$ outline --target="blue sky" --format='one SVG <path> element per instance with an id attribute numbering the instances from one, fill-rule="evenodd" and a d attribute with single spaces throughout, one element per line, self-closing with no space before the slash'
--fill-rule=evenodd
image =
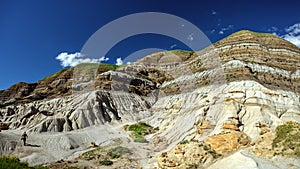
<path id="1" fill-rule="evenodd" d="M 83 46 L 90 36 L 103 26 L 108 23 L 123 16 L 140 12 L 162 12 L 172 14 L 187 20 L 195 25 L 204 32 L 209 39 L 213 43 L 223 38 L 236 31 L 243 29 L 247 29 L 255 31 L 275 33 L 280 36 L 300 46 L 300 14 L 299 10 L 300 2 L 295 0 L 277 1 L 225 1 L 210 1 L 204 2 L 197 0 L 162 0 L 158 1 L 124 0 L 95 1 L 91 0 L 86 1 L 72 0 L 46 0 L 42 1 L 36 0 L 17 1 L 11 0 L 0 0 L 0 53 L 1 57 L 0 68 L 0 90 L 5 89 L 17 82 L 21 81 L 30 83 L 35 82 L 63 68 L 62 64 L 65 63 L 64 66 L 70 66 L 72 63 L 62 61 L 67 58 L 80 56 L 80 51 Z M 122 41 L 112 48 L 103 59 L 105 63 L 110 63 L 114 64 L 136 51 L 147 48 L 157 48 L 166 50 L 175 49 L 189 49 L 178 40 L 166 36 L 151 34 L 144 34 L 131 37 Z M 193 34 L 186 37 L 192 39 Z"/>

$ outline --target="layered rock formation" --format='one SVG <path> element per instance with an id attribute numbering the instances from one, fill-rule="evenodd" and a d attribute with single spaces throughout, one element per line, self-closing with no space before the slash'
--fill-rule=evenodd
<path id="1" fill-rule="evenodd" d="M 9 124 L 10 129 L 23 129 L 35 132 L 46 132 L 51 131 L 58 132 L 74 130 L 83 128 L 98 124 L 104 124 L 113 120 L 118 121 L 133 121 L 138 119 L 142 119 L 150 115 L 141 113 L 137 112 L 147 110 L 148 103 L 146 102 L 136 95 L 132 95 L 125 93 L 98 91 L 100 92 L 92 92 L 74 96 L 67 96 L 65 97 L 42 101 L 37 101 L 30 103 L 8 106 L 1 112 L 4 117 L 2 120 Z M 138 107 L 134 112 L 129 105 L 135 104 Z"/>
<path id="2" fill-rule="evenodd" d="M 35 84 L 19 83 L 0 93 L 1 104 L 0 117 L 1 122 L 9 124 L 10 129 L 28 130 L 32 132 L 65 132 L 89 127 L 95 125 L 104 127 L 108 125 L 117 128 L 122 124 L 143 121 L 159 129 L 156 133 L 146 137 L 150 143 L 143 145 L 151 147 L 151 156 L 158 157 L 157 167 L 170 168 L 205 167 L 216 168 L 223 166 L 225 162 L 236 158 L 240 160 L 236 165 L 247 165 L 260 168 L 257 164 L 260 158 L 238 150 L 255 148 L 256 142 L 261 142 L 261 134 L 274 131 L 277 126 L 289 121 L 300 122 L 300 49 L 294 45 L 274 35 L 244 31 L 239 31 L 199 52 L 173 51 L 156 53 L 145 57 L 132 64 L 120 67 L 97 66 L 83 65 L 74 68 L 63 70 Z M 152 168 L 154 164 L 151 160 L 145 163 Z M 200 144 L 209 147 L 206 151 Z M 179 143 L 184 140 L 188 141 L 184 144 Z M 296 166 L 300 163 L 291 163 Z"/>

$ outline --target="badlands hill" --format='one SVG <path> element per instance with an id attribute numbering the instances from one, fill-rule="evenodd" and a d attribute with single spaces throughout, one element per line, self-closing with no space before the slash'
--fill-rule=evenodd
<path id="1" fill-rule="evenodd" d="M 243 30 L 235 33 L 201 51 L 193 52 L 176 50 L 151 54 L 132 64 L 119 67 L 110 65 L 84 64 L 55 73 L 34 84 L 18 83 L 6 90 L 0 92 L 0 119 L 2 130 L 0 143 L 0 154 L 17 156 L 31 165 L 47 164 L 51 168 L 60 168 L 68 166 L 92 168 L 105 166 L 109 168 L 243 168 L 300 168 L 300 141 L 299 137 L 300 109 L 300 48 L 274 35 Z M 29 146 L 22 146 L 19 139 L 21 133 L 25 130 L 29 132 Z M 100 147 L 88 148 L 92 141 Z"/>

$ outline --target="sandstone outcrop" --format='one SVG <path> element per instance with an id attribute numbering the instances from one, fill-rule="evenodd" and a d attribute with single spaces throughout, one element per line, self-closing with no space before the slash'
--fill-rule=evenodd
<path id="1" fill-rule="evenodd" d="M 213 163 L 215 160 L 221 156 L 214 151 L 214 150 L 210 149 L 208 145 L 202 143 L 196 142 L 192 142 L 190 143 L 182 143 L 176 146 L 175 149 L 167 153 L 165 152 L 158 156 L 158 166 L 161 168 L 167 168 L 165 169 L 174 168 L 187 168 L 191 167 L 202 168 L 206 168 Z"/>
<path id="2" fill-rule="evenodd" d="M 217 152 L 217 153 L 224 154 L 222 153 L 233 151 L 238 149 L 244 146 L 247 146 L 250 142 L 251 141 L 247 138 L 249 137 L 243 133 L 235 131 L 231 131 L 231 132 L 222 133 L 212 136 L 205 140 L 205 143 L 209 144 L 211 148 Z"/>

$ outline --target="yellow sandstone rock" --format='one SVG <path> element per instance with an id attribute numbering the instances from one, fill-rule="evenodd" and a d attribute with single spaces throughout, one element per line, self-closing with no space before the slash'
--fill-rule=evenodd
<path id="1" fill-rule="evenodd" d="M 211 136 L 207 139 L 204 142 L 210 145 L 212 149 L 219 153 L 223 154 L 221 153 L 229 152 L 235 150 L 236 150 L 242 146 L 245 146 L 250 143 L 250 138 L 249 140 L 248 136 L 241 132 L 235 131 L 229 131 L 231 132 L 216 134 L 218 135 Z"/>

